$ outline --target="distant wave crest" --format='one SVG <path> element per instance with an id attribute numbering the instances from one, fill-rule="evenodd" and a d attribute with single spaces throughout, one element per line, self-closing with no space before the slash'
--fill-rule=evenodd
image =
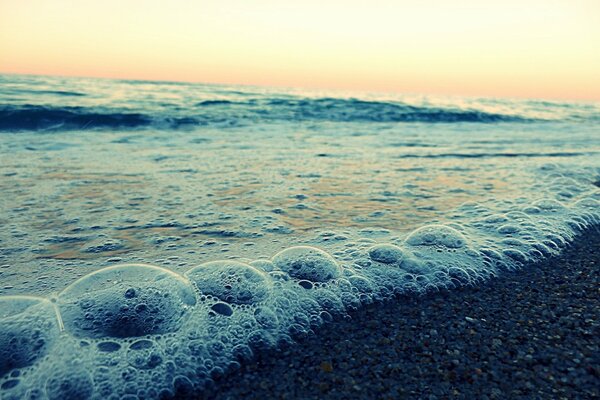
<path id="1" fill-rule="evenodd" d="M 392 102 L 370 101 L 355 99 L 320 98 L 316 99 L 273 99 L 269 101 L 269 106 L 287 108 L 297 117 L 301 119 L 320 119 L 344 122 L 426 122 L 430 123 L 475 122 L 487 123 L 502 122 L 521 122 L 529 119 L 517 116 L 489 113 L 475 110 L 465 109 L 414 106 Z"/>
<path id="2" fill-rule="evenodd" d="M 133 128 L 148 125 L 152 122 L 149 117 L 140 113 L 106 112 L 96 111 L 81 107 L 51 107 L 35 105 L 24 105 L 22 106 L 0 106 L 0 130 L 8 131 L 23 130 L 59 130 L 105 128 Z"/>
<path id="3" fill-rule="evenodd" d="M 392 102 L 368 101 L 352 99 L 318 98 L 263 98 L 239 102 L 217 99 L 209 99 L 199 102 L 187 109 L 171 110 L 167 109 L 135 111 L 111 108 L 103 109 L 76 106 L 62 107 L 39 105 L 0 105 L 0 130 L 5 131 L 34 130 L 73 130 L 118 128 L 123 129 L 133 129 L 147 127 L 173 129 L 205 125 L 236 126 L 255 123 L 288 121 L 297 122 L 344 122 L 397 123 L 409 122 L 430 123 L 481 123 L 526 122 L 534 120 L 519 116 L 490 113 L 471 109 L 449 108 L 415 106 Z"/>

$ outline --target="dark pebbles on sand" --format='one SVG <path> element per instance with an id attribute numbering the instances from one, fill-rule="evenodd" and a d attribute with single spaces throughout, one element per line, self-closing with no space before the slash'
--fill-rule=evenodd
<path id="1" fill-rule="evenodd" d="M 315 399 L 320 398 L 343 399 L 451 398 L 482 399 L 534 398 L 547 399 L 600 398 L 600 234 L 588 231 L 560 256 L 513 273 L 507 273 L 480 286 L 433 293 L 419 297 L 403 297 L 387 303 L 370 305 L 352 313 L 351 318 L 323 326 L 315 336 L 304 340 L 292 347 L 259 355 L 255 361 L 220 379 L 206 399 Z"/>

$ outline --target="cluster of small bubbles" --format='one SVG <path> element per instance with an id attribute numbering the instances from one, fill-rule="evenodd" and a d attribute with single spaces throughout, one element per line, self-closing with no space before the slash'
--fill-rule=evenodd
<path id="1" fill-rule="evenodd" d="M 155 342 L 149 339 L 141 339 L 135 341 L 128 346 L 126 356 L 129 364 L 136 369 L 153 369 L 163 362 L 163 354 Z"/>
<path id="2" fill-rule="evenodd" d="M 84 370 L 75 365 L 63 365 L 62 368 L 57 368 L 53 374 L 46 380 L 44 388 L 49 400 L 82 400 L 89 399 L 94 392 L 94 384 L 89 374 Z"/>
<path id="3" fill-rule="evenodd" d="M 189 269 L 183 276 L 163 268 L 147 265 L 115 265 L 82 277 L 64 290 L 53 301 L 25 296 L 0 297 L 0 397 L 8 399 L 32 398 L 55 399 L 124 399 L 199 396 L 218 379 L 260 353 L 313 334 L 324 323 L 331 322 L 364 305 L 385 300 L 397 295 L 475 284 L 506 269 L 514 269 L 557 253 L 580 231 L 599 221 L 600 191 L 586 189 L 574 178 L 563 179 L 554 167 L 555 186 L 565 186 L 562 194 L 543 193 L 543 199 L 533 202 L 523 198 L 489 204 L 466 203 L 457 210 L 457 215 L 469 216 L 457 223 L 438 221 L 401 236 L 386 229 L 370 228 L 355 233 L 323 231 L 311 244 L 327 242 L 327 251 L 310 246 L 289 247 L 269 258 L 261 257 L 208 262 Z M 165 264 L 179 262 L 175 255 L 162 260 Z"/>

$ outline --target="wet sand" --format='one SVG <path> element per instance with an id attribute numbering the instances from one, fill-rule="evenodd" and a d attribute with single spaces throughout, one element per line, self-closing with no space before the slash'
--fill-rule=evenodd
<path id="1" fill-rule="evenodd" d="M 292 347 L 259 355 L 256 360 L 219 379 L 213 389 L 198 397 L 210 399 L 321 399 L 474 398 L 482 399 L 531 398 L 551 399 L 600 398 L 600 232 L 590 230 L 559 256 L 517 272 L 507 273 L 480 286 L 433 293 L 420 297 L 401 297 L 385 304 L 375 304 L 351 313 L 351 319 L 339 321 L 321 328 L 316 334 Z"/>

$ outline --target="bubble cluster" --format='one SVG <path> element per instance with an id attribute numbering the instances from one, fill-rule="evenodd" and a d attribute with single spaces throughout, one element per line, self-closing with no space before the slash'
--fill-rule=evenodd
<path id="1" fill-rule="evenodd" d="M 317 238 L 340 238 L 328 250 L 307 246 L 285 248 L 269 259 L 263 257 L 206 262 L 190 269 L 182 275 L 161 267 L 139 264 L 127 264 L 108 267 L 80 278 L 51 300 L 22 296 L 0 297 L 0 396 L 4 399 L 38 398 L 51 399 L 158 398 L 199 395 L 217 380 L 258 354 L 313 334 L 323 324 L 334 320 L 363 305 L 388 299 L 396 295 L 474 284 L 507 269 L 515 269 L 557 253 L 578 233 L 600 221 L 598 191 L 584 190 L 581 186 L 568 189 L 574 195 L 557 194 L 563 201 L 547 198 L 536 201 L 516 201 L 492 206 L 467 202 L 457 210 L 470 217 L 461 224 L 436 222 L 399 236 L 373 229 L 341 234 L 329 232 L 319 234 Z"/>
<path id="2" fill-rule="evenodd" d="M 49 400 L 82 400 L 89 399 L 94 392 L 94 383 L 88 373 L 83 370 L 75 368 L 75 365 L 71 365 L 70 368 L 58 369 L 45 381 L 45 391 Z"/>
<path id="3" fill-rule="evenodd" d="M 144 370 L 149 369 L 153 369 L 163 362 L 163 356 L 161 352 L 154 341 L 147 339 L 141 339 L 130 344 L 127 350 L 127 359 L 130 365 L 135 368 Z"/>

